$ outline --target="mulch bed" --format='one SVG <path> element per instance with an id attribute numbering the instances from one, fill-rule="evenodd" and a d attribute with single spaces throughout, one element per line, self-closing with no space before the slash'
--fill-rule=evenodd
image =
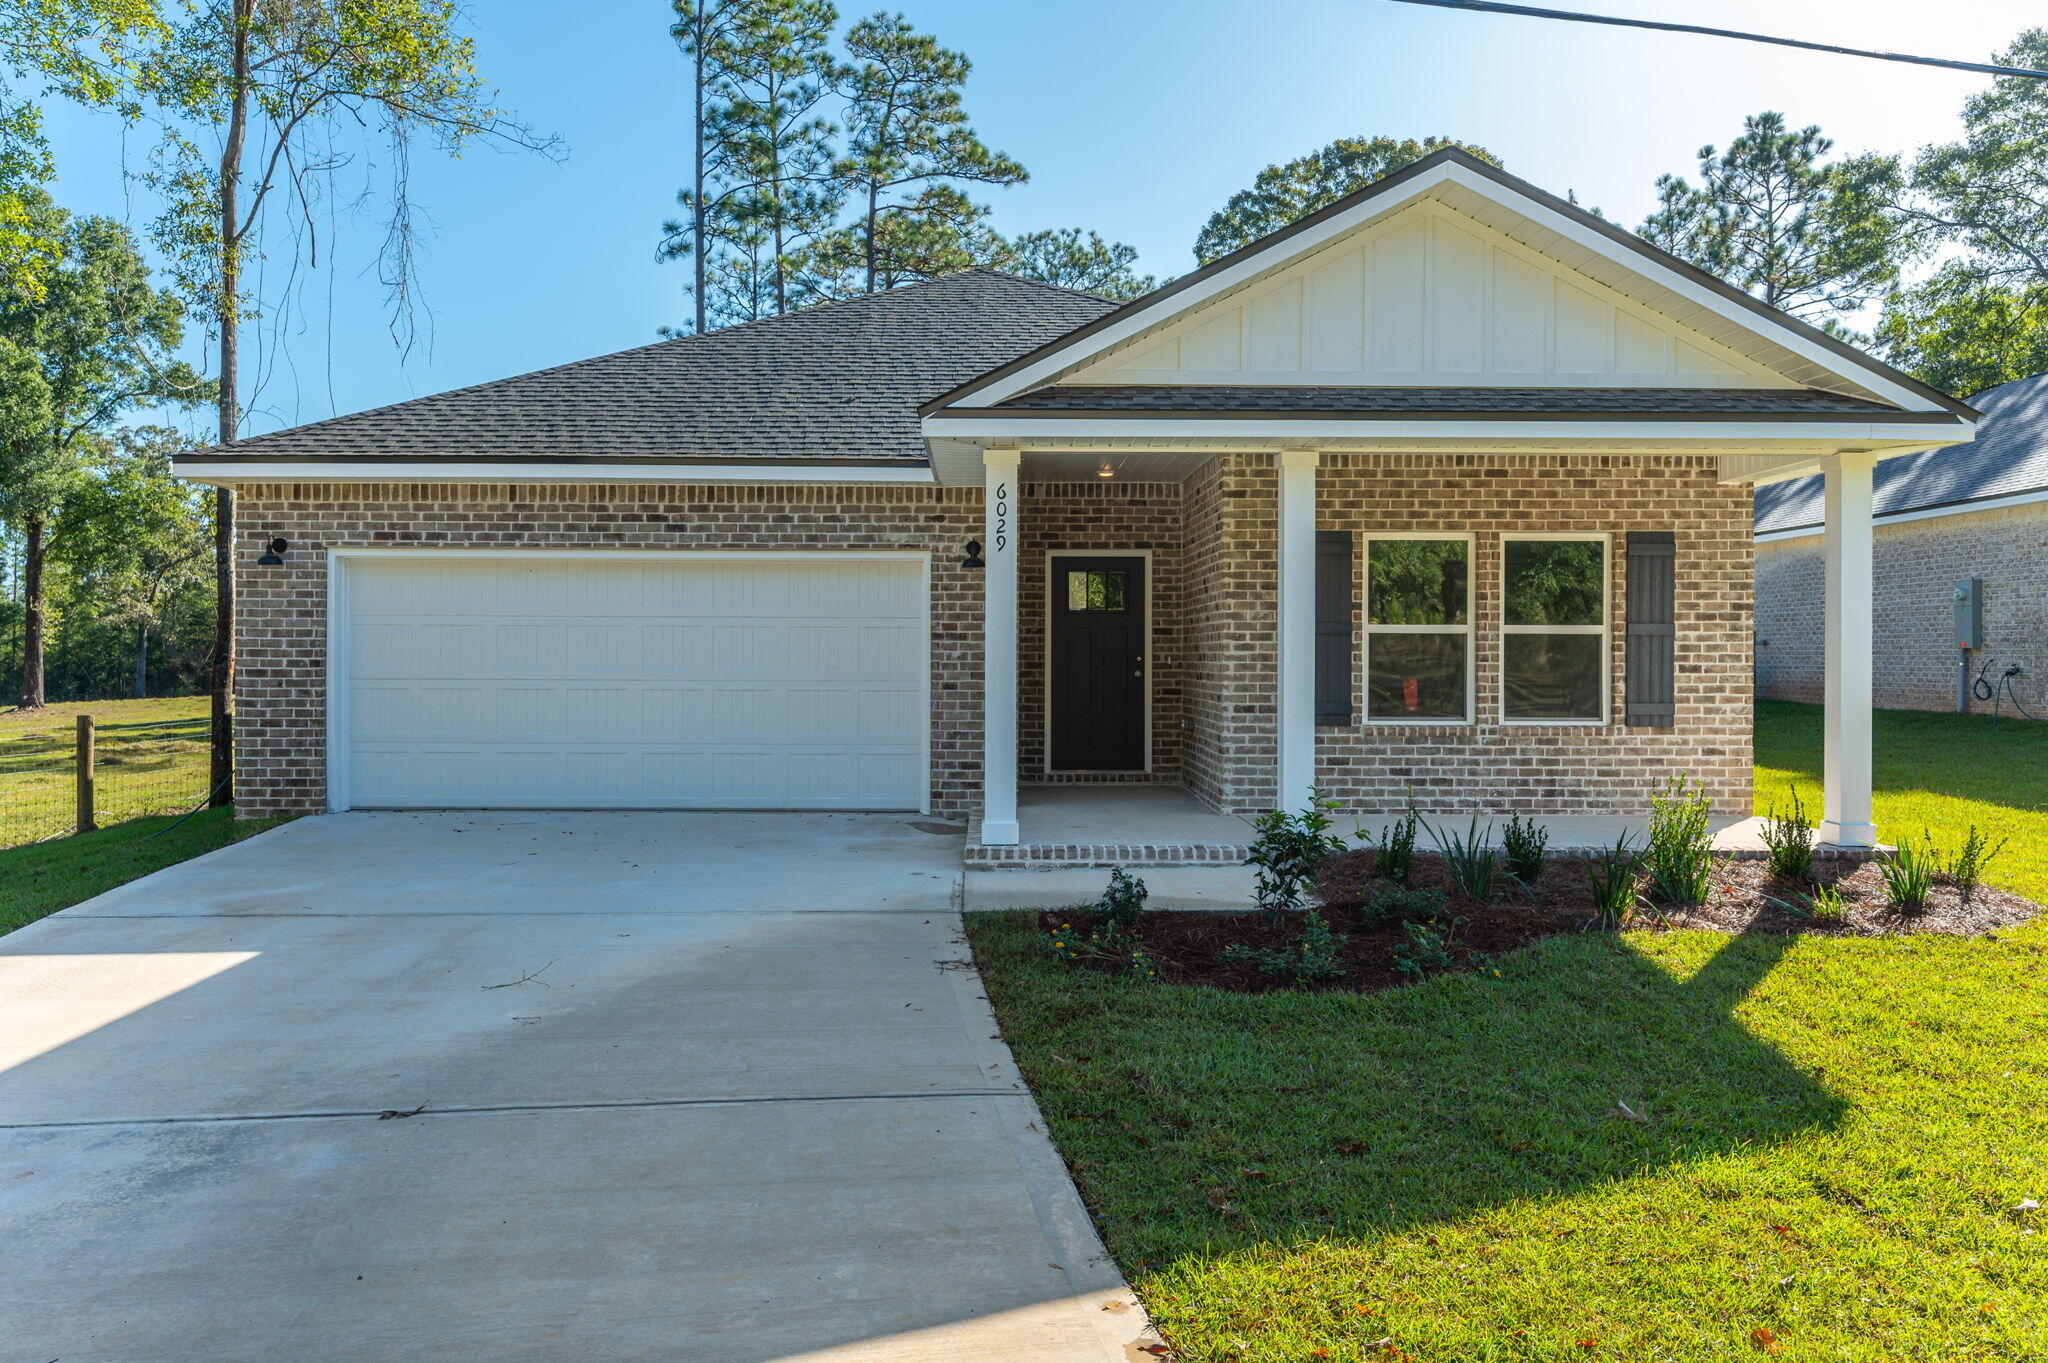
<path id="1" fill-rule="evenodd" d="M 1365 904 L 1395 886 L 1376 875 L 1377 851 L 1364 849 L 1339 855 L 1325 864 L 1318 885 L 1322 914 L 1342 938 L 1340 976 L 1308 984 L 1224 957 L 1226 947 L 1285 948 L 1300 940 L 1299 922 L 1271 923 L 1260 913 L 1165 910 L 1143 914 L 1138 931 L 1140 944 L 1161 979 L 1253 993 L 1296 988 L 1367 993 L 1411 982 L 1394 968 L 1393 949 L 1404 941 L 1401 922 L 1367 916 Z M 1990 934 L 2034 917 L 2042 906 L 2010 892 L 1981 884 L 1967 899 L 1952 885 L 1937 881 L 1925 912 L 1903 916 L 1889 909 L 1879 868 L 1870 860 L 1844 860 L 1816 865 L 1816 881 L 1838 885 L 1848 908 L 1840 922 L 1820 923 L 1786 908 L 1811 886 L 1776 880 L 1762 860 L 1717 858 L 1708 902 L 1688 907 L 1657 905 L 1637 909 L 1630 930 L 1699 929 L 1743 933 L 1874 936 L 1933 932 L 1962 935 Z M 1587 871 L 1577 858 L 1553 859 L 1529 891 L 1512 882 L 1494 902 L 1480 905 L 1451 891 L 1441 858 L 1418 854 L 1408 888 L 1445 891 L 1444 913 L 1459 920 L 1450 948 L 1459 969 L 1468 970 L 1554 934 L 1607 930 L 1597 925 Z M 1045 929 L 1086 925 L 1085 911 L 1055 910 L 1040 915 Z M 1076 963 L 1111 972 L 1129 968 L 1119 959 Z"/>

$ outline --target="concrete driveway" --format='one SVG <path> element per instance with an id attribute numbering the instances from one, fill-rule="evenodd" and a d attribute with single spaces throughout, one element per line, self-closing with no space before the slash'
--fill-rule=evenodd
<path id="1" fill-rule="evenodd" d="M 1089 1360 L 1135 1359 L 1144 1319 L 1099 1245 L 1001 1042 L 966 957 L 954 908 L 959 836 L 888 815 L 362 814 L 308 819 L 153 876 L 0 939 L 0 1245 L 6 1245 L 0 1360 L 123 1361 L 317 1359 Z"/>

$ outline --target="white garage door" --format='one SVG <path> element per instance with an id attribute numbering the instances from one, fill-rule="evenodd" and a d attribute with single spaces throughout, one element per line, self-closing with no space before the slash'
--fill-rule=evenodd
<path id="1" fill-rule="evenodd" d="M 347 807 L 681 808 L 915 810 L 924 805 L 927 643 L 921 561 L 821 555 L 786 558 L 349 557 L 342 559 L 341 630 L 335 657 L 339 707 L 335 804 Z"/>

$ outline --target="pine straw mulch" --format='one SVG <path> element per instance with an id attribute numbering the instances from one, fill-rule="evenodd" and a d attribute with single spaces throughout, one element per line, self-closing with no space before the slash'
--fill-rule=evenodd
<path id="1" fill-rule="evenodd" d="M 1330 859 L 1318 880 L 1321 912 L 1342 940 L 1340 976 L 1306 985 L 1247 963 L 1222 959 L 1226 946 L 1291 947 L 1301 936 L 1298 921 L 1275 923 L 1257 913 L 1218 911 L 1159 911 L 1144 913 L 1138 927 L 1139 943 L 1161 980 L 1254 993 L 1301 987 L 1336 992 L 1370 992 L 1411 982 L 1394 968 L 1393 949 L 1405 939 L 1400 921 L 1368 917 L 1365 905 L 1394 886 L 1376 874 L 1377 851 L 1362 848 Z M 2042 906 L 2009 891 L 1982 884 L 1967 898 L 1952 885 L 1938 879 L 1924 912 L 1904 916 L 1888 908 L 1882 875 L 1873 860 L 1848 858 L 1815 864 L 1815 881 L 1839 886 L 1848 910 L 1840 922 L 1817 922 L 1790 909 L 1811 886 L 1774 879 L 1761 859 L 1716 858 L 1711 896 L 1699 906 L 1644 905 L 1627 925 L 1633 930 L 1698 929 L 1731 933 L 1878 936 L 1929 932 L 1984 936 L 2035 917 Z M 1502 878 L 1506 890 L 1491 903 L 1480 904 L 1452 892 L 1441 857 L 1417 854 L 1409 888 L 1446 892 L 1445 915 L 1459 920 L 1450 947 L 1458 971 L 1480 968 L 1495 956 L 1562 933 L 1600 931 L 1585 865 L 1577 858 L 1554 858 L 1529 889 Z M 1039 919 L 1046 930 L 1086 926 L 1086 910 L 1046 910 Z M 1128 970 L 1124 960 L 1078 961 L 1078 965 L 1112 972 Z"/>

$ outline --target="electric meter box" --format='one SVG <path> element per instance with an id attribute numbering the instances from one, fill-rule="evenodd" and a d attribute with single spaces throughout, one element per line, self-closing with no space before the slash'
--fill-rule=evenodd
<path id="1" fill-rule="evenodd" d="M 1982 598 L 1982 580 L 1978 578 L 1965 578 L 1956 580 L 1954 591 L 1954 621 L 1956 646 L 1963 651 L 1982 648 L 1983 619 Z"/>

